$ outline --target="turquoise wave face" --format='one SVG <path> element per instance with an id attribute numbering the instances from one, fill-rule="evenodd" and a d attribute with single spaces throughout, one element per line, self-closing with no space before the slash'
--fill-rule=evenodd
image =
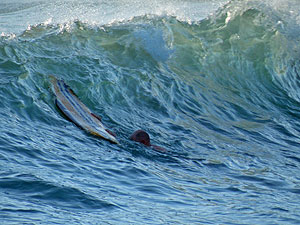
<path id="1" fill-rule="evenodd" d="M 157 15 L 149 14 L 102 25 L 76 20 L 63 23 L 41 23 L 29 26 L 24 32 L 13 34 L 3 34 L 0 39 L 0 93 L 2 97 L 0 104 L 0 146 L 0 160 L 3 170 L 0 175 L 1 209 L 7 221 L 29 222 L 46 220 L 54 223 L 73 222 L 94 223 L 100 220 L 110 223 L 126 222 L 139 223 L 180 223 L 185 224 L 200 223 L 236 223 L 241 220 L 247 223 L 274 223 L 280 220 L 298 223 L 298 209 L 299 179 L 298 171 L 300 159 L 298 155 L 299 141 L 299 36 L 294 34 L 298 25 L 288 20 L 287 14 L 273 9 L 272 3 L 255 5 L 252 1 L 232 1 L 207 18 L 196 21 L 186 21 L 172 15 Z M 63 79 L 92 111 L 102 117 L 103 123 L 117 134 L 120 147 L 91 137 L 63 118 L 55 106 L 49 75 Z M 130 141 L 128 137 L 137 129 L 144 129 L 150 134 L 153 144 L 166 148 L 168 153 L 160 153 Z"/>

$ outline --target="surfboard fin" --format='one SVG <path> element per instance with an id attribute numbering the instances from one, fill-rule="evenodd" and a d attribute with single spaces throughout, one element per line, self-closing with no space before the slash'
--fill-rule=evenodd
<path id="1" fill-rule="evenodd" d="M 102 118 L 99 116 L 93 113 L 90 114 L 97 119 L 101 122 L 102 122 Z"/>

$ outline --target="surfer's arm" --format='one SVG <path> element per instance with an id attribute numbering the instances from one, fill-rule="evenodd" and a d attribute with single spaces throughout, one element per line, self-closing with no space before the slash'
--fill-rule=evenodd
<path id="1" fill-rule="evenodd" d="M 157 151 L 162 152 L 166 152 L 168 151 L 164 148 L 159 146 L 153 145 L 151 145 L 151 149 L 152 148 Z"/>

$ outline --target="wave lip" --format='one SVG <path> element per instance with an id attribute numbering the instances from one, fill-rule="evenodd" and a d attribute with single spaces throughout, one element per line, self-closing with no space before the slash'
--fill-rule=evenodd
<path id="1" fill-rule="evenodd" d="M 61 24 L 76 20 L 79 20 L 91 24 L 96 24 L 100 26 L 109 24 L 113 22 L 128 20 L 135 17 L 150 15 L 155 15 L 160 16 L 165 15 L 170 16 L 174 16 L 183 21 L 197 21 L 206 17 L 213 12 L 219 7 L 223 5 L 226 1 L 222 0 L 190 2 L 176 0 L 176 2 L 170 0 L 166 1 L 158 0 L 145 3 L 145 1 L 141 0 L 129 1 L 125 0 L 101 1 L 96 0 L 84 1 L 77 0 L 65 1 L 61 1 L 57 0 L 53 1 L 34 1 L 32 0 L 24 3 L 0 3 L 0 14 L 2 22 L 0 25 L 0 30 L 6 33 L 13 33 L 18 34 L 24 30 L 29 25 L 43 24 L 46 21 L 52 20 L 53 24 Z"/>

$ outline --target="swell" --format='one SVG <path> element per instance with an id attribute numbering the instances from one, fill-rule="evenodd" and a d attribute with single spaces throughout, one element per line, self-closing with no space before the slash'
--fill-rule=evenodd
<path id="1" fill-rule="evenodd" d="M 53 184 L 49 183 L 48 181 L 44 181 L 30 175 L 24 174 L 17 174 L 3 175 L 2 173 L 0 183 L 0 189 L 4 192 L 8 194 L 13 195 L 15 199 L 22 199 L 26 198 L 28 202 L 35 201 L 44 202 L 44 204 L 52 205 L 56 207 L 66 208 L 73 209 L 94 209 L 92 210 L 101 209 L 108 209 L 115 206 L 113 204 L 106 202 L 84 193 L 81 191 L 75 188 Z M 34 209 L 32 213 L 37 213 Z"/>
<path id="2" fill-rule="evenodd" d="M 13 39 L 2 37 L 1 56 L 3 74 L 7 74 L 2 79 L 18 79 L 9 90 L 2 91 L 12 94 L 8 105 L 13 105 L 14 99 L 22 99 L 18 106 L 24 107 L 29 115 L 44 114 L 39 105 L 44 105 L 48 110 L 53 111 L 47 78 L 47 74 L 54 74 L 71 81 L 70 84 L 82 99 L 96 110 L 106 114 L 113 126 L 126 124 L 126 133 L 135 128 L 133 124 L 128 123 L 127 118 L 131 118 L 134 111 L 138 116 L 136 123 L 147 127 L 141 116 L 147 115 L 145 119 L 157 124 L 155 130 L 161 125 L 159 119 L 168 121 L 163 129 L 181 127 L 185 136 L 192 136 L 199 132 L 208 137 L 215 131 L 221 135 L 239 140 L 238 131 L 228 130 L 228 125 L 243 129 L 247 127 L 261 127 L 266 121 L 270 122 L 271 117 L 279 118 L 279 113 L 283 112 L 289 115 L 298 116 L 296 109 L 298 105 L 298 67 L 294 52 L 289 47 L 296 41 L 287 36 L 274 13 L 270 13 L 267 7 L 255 7 L 250 4 L 243 4 L 238 7 L 234 4 L 230 3 L 214 15 L 204 20 L 192 24 L 178 21 L 175 17 L 149 15 L 98 27 L 78 21 L 61 24 L 42 24 L 29 27 L 24 33 Z M 125 115 L 118 119 L 116 114 L 104 109 L 103 105 L 120 110 Z"/>
<path id="3" fill-rule="evenodd" d="M 204 139 L 211 136 L 211 132 L 216 132 L 228 140 L 232 139 L 238 141 L 246 139 L 239 136 L 240 130 L 229 130 L 228 126 L 243 129 L 259 128 L 270 122 L 272 117 L 279 118 L 279 112 L 298 117 L 296 110 L 298 104 L 298 67 L 294 52 L 288 47 L 296 41 L 288 37 L 278 22 L 278 18 L 264 8 L 246 4 L 238 7 L 228 4 L 211 17 L 195 23 L 180 22 L 174 17 L 149 15 L 103 26 L 91 25 L 78 21 L 61 24 L 42 24 L 29 27 L 24 33 L 15 38 L 2 37 L 1 46 L 1 61 L 3 82 L 10 78 L 12 86 L 4 86 L 2 92 L 11 93 L 9 105 L 16 108 L 24 107 L 28 115 L 35 116 L 44 113 L 40 105 L 55 114 L 55 109 L 52 105 L 52 98 L 47 87 L 49 86 L 48 75 L 55 74 L 67 80 L 84 102 L 94 110 L 104 114 L 112 126 L 121 126 L 128 133 L 138 124 L 144 128 L 150 120 L 154 125 L 153 130 L 163 141 L 165 137 L 155 132 L 161 126 L 165 129 L 175 129 L 179 126 L 183 136 L 189 140 L 193 139 L 197 133 L 201 133 Z M 18 97 L 22 103 L 13 103 Z M 163 126 L 160 120 L 167 121 Z M 117 112 L 122 112 L 121 118 Z M 132 118 L 135 122 L 128 122 Z"/>

